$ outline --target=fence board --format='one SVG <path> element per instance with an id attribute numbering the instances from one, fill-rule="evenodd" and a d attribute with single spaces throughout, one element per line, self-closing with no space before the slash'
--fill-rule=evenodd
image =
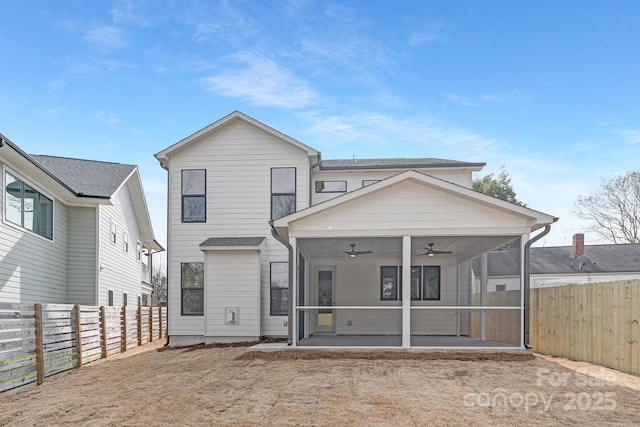
<path id="1" fill-rule="evenodd" d="M 638 375 L 640 374 L 640 280 L 622 281 L 532 289 L 530 301 L 531 305 L 530 316 L 531 323 L 530 338 L 534 351 L 593 363 Z"/>

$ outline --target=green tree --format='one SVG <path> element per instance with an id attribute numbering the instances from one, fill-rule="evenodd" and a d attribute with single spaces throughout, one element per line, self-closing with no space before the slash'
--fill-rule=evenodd
<path id="1" fill-rule="evenodd" d="M 510 175 L 505 170 L 505 166 L 502 164 L 498 177 L 494 179 L 494 173 L 473 180 L 472 185 L 473 190 L 475 190 L 493 197 L 525 207 L 526 204 L 516 199 L 516 194 L 512 187 Z"/>

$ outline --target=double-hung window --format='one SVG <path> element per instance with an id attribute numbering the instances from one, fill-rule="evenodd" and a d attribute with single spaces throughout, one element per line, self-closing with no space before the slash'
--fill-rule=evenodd
<path id="1" fill-rule="evenodd" d="M 347 191 L 347 181 L 315 181 L 315 189 L 316 193 L 343 193 Z"/>
<path id="2" fill-rule="evenodd" d="M 204 315 L 204 263 L 200 262 L 181 263 L 181 315 Z"/>
<path id="3" fill-rule="evenodd" d="M 45 196 L 35 189 L 8 172 L 5 172 L 5 219 L 10 222 L 20 226 L 39 235 L 51 240 L 53 239 L 53 201 Z"/>
<path id="4" fill-rule="evenodd" d="M 296 168 L 292 167 L 285 168 L 271 168 L 271 219 L 274 220 L 296 212 Z"/>
<path id="5" fill-rule="evenodd" d="M 288 315 L 289 281 L 289 264 L 286 262 L 272 262 L 271 265 L 270 288 L 270 298 L 271 302 L 270 307 L 270 316 L 283 316 Z"/>
<path id="6" fill-rule="evenodd" d="M 182 222 L 206 222 L 206 171 L 203 169 L 195 169 L 193 170 L 182 170 L 182 183 L 181 187 L 182 195 Z"/>
<path id="7" fill-rule="evenodd" d="M 411 300 L 441 300 L 441 270 L 440 266 L 411 266 L 410 288 L 411 294 Z M 401 284 L 402 280 L 401 267 L 395 266 L 382 266 L 380 269 L 380 300 L 398 300 L 402 299 Z"/>

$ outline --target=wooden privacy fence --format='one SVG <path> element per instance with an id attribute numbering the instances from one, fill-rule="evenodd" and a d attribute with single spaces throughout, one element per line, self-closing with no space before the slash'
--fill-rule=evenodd
<path id="1" fill-rule="evenodd" d="M 0 303 L 0 392 L 35 382 L 40 385 L 46 377 L 74 368 L 79 368 L 84 364 L 122 352 L 133 347 L 166 337 L 166 308 L 156 307 L 105 307 L 53 304 L 14 304 Z"/>
<path id="2" fill-rule="evenodd" d="M 640 375 L 640 355 L 639 351 L 640 331 L 640 280 L 584 284 L 532 289 L 530 301 L 530 342 L 535 352 L 593 363 L 633 374 Z"/>
<path id="3" fill-rule="evenodd" d="M 501 343 L 516 345 L 520 346 L 521 326 L 521 312 L 519 309 L 521 305 L 521 295 L 519 290 L 511 290 L 507 291 L 488 292 L 486 296 L 486 306 L 491 307 L 515 307 L 515 310 L 485 310 L 485 332 L 486 340 Z M 471 314 L 471 322 L 470 337 L 475 338 L 480 338 L 481 322 L 481 311 L 477 310 L 473 310 Z M 479 307 L 481 302 L 480 294 L 472 294 L 472 306 L 475 308 Z"/>

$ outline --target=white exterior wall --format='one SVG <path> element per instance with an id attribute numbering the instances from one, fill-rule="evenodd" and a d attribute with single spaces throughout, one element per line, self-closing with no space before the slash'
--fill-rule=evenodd
<path id="1" fill-rule="evenodd" d="M 141 294 L 143 267 L 142 261 L 146 261 L 144 253 L 141 260 L 137 260 L 136 249 L 136 242 L 140 240 L 141 236 L 129 188 L 125 183 L 112 197 L 112 206 L 99 206 L 99 266 L 100 300 L 98 305 L 108 305 L 108 291 L 113 290 L 114 300 L 114 306 L 123 306 L 123 293 L 127 293 L 127 306 L 137 306 L 137 299 Z M 117 240 L 115 244 L 111 242 L 111 224 L 112 220 L 116 225 Z M 129 234 L 129 250 L 125 253 L 123 242 L 124 231 Z"/>
<path id="2" fill-rule="evenodd" d="M 205 301 L 206 337 L 230 337 L 242 340 L 256 340 L 261 334 L 260 298 L 261 286 L 261 259 L 259 251 L 210 251 L 206 252 L 205 277 L 210 278 L 207 282 L 205 288 Z M 226 324 L 226 308 L 233 308 L 238 310 L 238 321 L 234 324 Z"/>
<path id="3" fill-rule="evenodd" d="M 68 226 L 69 230 L 68 245 L 68 275 L 67 302 L 72 304 L 97 305 L 96 292 L 97 267 L 96 263 L 97 251 L 96 239 L 97 233 L 97 209 L 92 207 L 68 207 Z"/>
<path id="4" fill-rule="evenodd" d="M 404 172 L 404 169 L 377 170 L 362 170 L 350 171 L 346 170 L 334 171 L 318 170 L 314 168 L 312 176 L 313 183 L 312 192 L 312 204 L 314 205 L 341 195 L 346 193 L 315 193 L 315 181 L 347 181 L 347 193 L 362 188 L 362 184 L 363 180 L 382 180 L 398 174 Z M 436 169 L 417 169 L 417 171 L 437 178 L 442 179 L 467 188 L 471 188 L 472 178 L 472 172 L 468 170 L 447 170 L 435 168 Z"/>
<path id="5" fill-rule="evenodd" d="M 2 188 L 0 206 L 0 301 L 16 303 L 66 303 L 67 262 L 67 207 L 57 199 L 44 187 L 19 170 L 0 163 Z M 5 196 L 4 189 L 5 169 L 54 201 L 54 208 L 53 241 L 4 220 L 4 204 Z"/>
<path id="6" fill-rule="evenodd" d="M 282 317 L 271 317 L 269 308 L 270 300 L 270 262 L 288 262 L 288 250 L 272 237 L 269 222 L 271 214 L 271 167 L 296 167 L 296 203 L 298 211 L 308 206 L 308 196 L 309 160 L 306 152 L 266 132 L 243 121 L 238 121 L 228 125 L 198 142 L 171 156 L 169 170 L 169 272 L 169 335 L 174 336 L 197 336 L 205 333 L 203 316 L 181 316 L 180 264 L 184 262 L 204 262 L 204 254 L 199 248 L 199 244 L 210 237 L 265 237 L 262 270 L 261 313 L 261 335 L 288 335 Z M 181 173 L 182 169 L 206 169 L 206 223 L 182 223 L 181 208 Z M 205 287 L 211 285 L 205 277 Z"/>

